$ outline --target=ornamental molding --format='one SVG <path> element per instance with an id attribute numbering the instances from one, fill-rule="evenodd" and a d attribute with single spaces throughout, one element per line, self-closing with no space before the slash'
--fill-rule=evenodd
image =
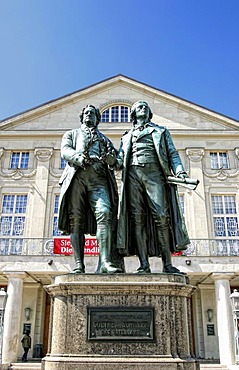
<path id="1" fill-rule="evenodd" d="M 54 171 L 51 165 L 49 167 L 49 171 L 50 175 L 56 178 L 60 178 L 61 176 L 63 171 L 63 169 L 61 173 L 58 173 L 54 172 Z"/>
<path id="2" fill-rule="evenodd" d="M 2 147 L 0 147 L 0 160 L 1 158 L 2 157 L 4 152 L 4 148 Z"/>
<path id="3" fill-rule="evenodd" d="M 124 104 L 131 107 L 133 104 L 133 102 L 129 100 L 123 99 L 113 99 L 115 100 L 111 100 L 104 103 L 100 105 L 99 110 L 101 111 L 106 108 L 109 107 L 116 105 L 124 105 Z"/>
<path id="4" fill-rule="evenodd" d="M 235 153 L 237 158 L 239 159 L 239 148 L 238 147 L 234 149 Z"/>
<path id="5" fill-rule="evenodd" d="M 205 171 L 203 171 L 203 174 L 207 177 L 212 178 L 216 178 L 221 181 L 224 181 L 230 178 L 233 178 L 239 175 L 239 170 L 233 173 L 229 173 L 229 172 L 222 168 L 220 168 L 217 172 L 209 173 Z"/>
<path id="6" fill-rule="evenodd" d="M 53 148 L 35 148 L 34 154 L 36 158 L 40 161 L 44 162 L 49 161 L 52 156 L 53 152 Z"/>
<path id="7" fill-rule="evenodd" d="M 3 269 L 3 275 L 6 275 L 8 279 L 9 280 L 14 279 L 18 279 L 22 280 L 27 277 L 28 277 L 28 274 L 24 271 L 18 271 L 20 270 L 19 266 L 17 269 L 19 269 L 15 271 L 11 270 L 9 270 L 8 272 L 7 267 Z"/>
<path id="8" fill-rule="evenodd" d="M 198 162 L 202 160 L 204 156 L 205 152 L 204 148 L 186 148 L 186 154 L 188 157 L 190 161 L 194 162 Z"/>
<path id="9" fill-rule="evenodd" d="M 12 172 L 8 172 L 8 173 L 2 171 L 2 169 L 0 166 L 0 176 L 6 178 L 12 178 L 14 180 L 19 180 L 23 178 L 30 178 L 34 176 L 36 174 L 37 170 L 35 169 L 31 172 L 30 173 L 26 173 L 19 168 L 15 168 Z"/>
<path id="10" fill-rule="evenodd" d="M 26 172 L 26 170 L 21 169 L 17 167 L 11 171 L 5 172 L 2 169 L 2 162 L 0 161 L 0 176 L 4 178 L 11 178 L 14 180 L 19 180 L 23 178 L 29 178 L 33 177 L 36 173 L 36 169 L 29 173 Z M 0 160 L 4 152 L 4 148 L 2 146 L 0 149 Z"/>

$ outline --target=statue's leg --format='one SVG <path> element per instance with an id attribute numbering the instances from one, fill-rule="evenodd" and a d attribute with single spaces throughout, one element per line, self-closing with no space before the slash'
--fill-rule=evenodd
<path id="1" fill-rule="evenodd" d="M 70 238 L 72 247 L 74 253 L 75 267 L 73 270 L 74 273 L 83 273 L 85 272 L 84 257 L 84 253 L 85 237 L 82 229 L 82 231 L 79 230 L 78 232 L 73 232 L 70 234 Z"/>
<path id="2" fill-rule="evenodd" d="M 146 187 L 148 203 L 155 223 L 156 228 L 158 245 L 158 249 L 161 254 L 163 267 L 163 272 L 170 273 L 179 273 L 183 274 L 176 267 L 172 266 L 171 250 L 170 245 L 171 241 L 170 234 L 170 217 L 168 199 L 169 194 L 167 193 L 164 176 L 160 171 L 160 169 L 158 166 L 154 169 L 152 165 L 147 175 L 147 183 Z"/>
<path id="3" fill-rule="evenodd" d="M 127 186 L 126 190 L 130 216 L 131 220 L 131 243 L 134 243 L 136 252 L 140 262 L 140 266 L 134 273 L 151 273 L 148 257 L 148 231 L 146 227 L 146 196 L 144 187 L 142 183 L 142 170 L 133 166 L 129 168 Z"/>
<path id="4" fill-rule="evenodd" d="M 172 267 L 172 263 L 170 247 L 170 241 L 169 226 L 169 222 L 166 217 L 162 217 L 158 216 L 155 220 L 157 235 L 158 242 L 160 245 L 161 255 L 163 267 L 163 272 L 165 272 Z"/>
<path id="5" fill-rule="evenodd" d="M 76 173 L 68 190 L 68 214 L 70 226 L 70 237 L 75 263 L 75 267 L 73 270 L 74 273 L 85 273 L 84 257 L 84 253 L 85 237 L 84 233 L 85 225 L 85 201 L 86 195 L 81 172 L 80 171 Z"/>
<path id="6" fill-rule="evenodd" d="M 97 227 L 96 236 L 99 247 L 100 253 L 100 273 L 119 273 L 123 271 L 118 268 L 111 262 L 111 258 L 112 236 L 112 215 L 110 199 L 105 179 L 101 179 L 101 182 L 98 177 L 98 181 L 93 182 L 93 180 L 89 185 L 90 191 L 88 192 L 89 196 L 89 202 L 94 213 L 96 218 Z"/>
<path id="7" fill-rule="evenodd" d="M 157 235 L 158 242 L 160 246 L 162 262 L 163 266 L 163 272 L 170 273 L 176 273 L 185 274 L 181 272 L 180 271 L 180 270 L 173 266 L 172 267 L 172 262 L 170 246 L 170 235 L 169 218 L 167 217 L 156 217 L 155 220 Z"/>
<path id="8" fill-rule="evenodd" d="M 136 245 L 137 254 L 140 262 L 140 267 L 134 272 L 137 273 L 149 273 L 151 272 L 148 258 L 148 252 L 147 243 L 148 245 L 147 236 L 147 232 L 145 219 L 145 215 L 141 212 L 139 213 L 133 212 L 132 214 L 131 212 L 132 231 L 133 239 Z"/>
<path id="9" fill-rule="evenodd" d="M 97 230 L 96 237 L 98 242 L 100 253 L 100 272 L 103 273 L 118 273 L 122 272 L 122 270 L 116 267 L 111 261 L 111 244 L 112 240 L 111 223 L 109 222 L 107 223 L 99 223 L 97 226 Z"/>

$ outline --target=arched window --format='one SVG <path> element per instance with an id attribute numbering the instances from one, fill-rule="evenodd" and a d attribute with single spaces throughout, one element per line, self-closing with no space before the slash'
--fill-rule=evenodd
<path id="1" fill-rule="evenodd" d="M 101 122 L 129 122 L 130 120 L 130 115 L 129 117 L 130 112 L 130 108 L 128 106 L 120 105 L 115 105 L 117 106 L 113 106 L 103 111 L 103 112 L 101 115 Z"/>

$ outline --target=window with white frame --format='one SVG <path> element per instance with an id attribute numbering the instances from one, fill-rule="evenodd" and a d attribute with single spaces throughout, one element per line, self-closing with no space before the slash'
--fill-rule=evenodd
<path id="1" fill-rule="evenodd" d="M 239 234 L 239 216 L 236 201 L 236 195 L 212 195 L 211 197 L 213 216 L 214 236 L 217 241 L 217 245 L 221 254 L 234 255 L 239 253 L 239 242 L 238 238 Z"/>
<path id="2" fill-rule="evenodd" d="M 101 115 L 101 122 L 129 122 L 130 120 L 130 109 L 128 106 L 120 105 L 116 105 L 118 106 L 113 106 L 105 110 Z"/>
<path id="3" fill-rule="evenodd" d="M 24 233 L 26 216 L 27 198 L 26 194 L 17 195 L 13 194 L 4 194 L 3 197 L 1 210 L 0 223 L 0 235 L 1 239 L 0 246 L 0 254 L 21 254 L 22 252 L 23 237 Z"/>
<path id="4" fill-rule="evenodd" d="M 53 224 L 53 230 L 52 234 L 53 236 L 57 236 L 61 235 L 61 231 L 58 228 L 58 219 L 59 203 L 59 195 L 55 195 L 54 209 Z"/>
<path id="5" fill-rule="evenodd" d="M 211 169 L 220 169 L 222 168 L 227 169 L 229 168 L 229 164 L 228 153 L 226 152 L 210 152 Z"/>
<path id="6" fill-rule="evenodd" d="M 11 157 L 10 168 L 20 168 L 24 169 L 28 168 L 29 158 L 29 152 L 12 152 Z"/>

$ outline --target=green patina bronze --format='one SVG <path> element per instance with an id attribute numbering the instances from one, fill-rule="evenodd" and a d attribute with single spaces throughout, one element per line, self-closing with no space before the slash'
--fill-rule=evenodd
<path id="1" fill-rule="evenodd" d="M 122 265 L 122 258 L 120 259 L 115 248 L 114 237 L 116 234 L 116 230 L 118 199 L 117 187 L 113 170 L 109 167 L 116 162 L 116 151 L 111 141 L 98 130 L 98 124 L 100 120 L 100 114 L 98 109 L 91 105 L 87 105 L 82 111 L 80 115 L 81 124 L 80 128 L 68 131 L 63 136 L 61 147 L 61 156 L 68 162 L 60 180 L 61 192 L 60 197 L 59 208 L 58 227 L 65 234 L 70 234 L 71 243 L 74 252 L 75 266 L 74 273 L 85 273 L 84 257 L 85 234 L 95 234 L 99 245 L 100 253 L 98 272 L 105 273 L 113 273 L 122 272 L 122 270 L 116 266 L 113 260 L 117 260 Z"/>
<path id="2" fill-rule="evenodd" d="M 163 265 L 163 272 L 170 273 L 181 273 L 176 267 L 172 266 L 171 253 L 177 251 L 186 249 L 186 245 L 190 243 L 178 198 L 177 186 L 169 183 L 166 178 L 173 175 L 184 181 L 188 176 L 184 169 L 182 162 L 167 128 L 152 123 L 151 119 L 153 115 L 149 106 L 145 101 L 138 101 L 132 106 L 131 113 L 132 129 L 124 134 L 122 138 L 115 168 L 122 169 L 122 183 L 120 199 L 120 208 L 117 235 L 117 246 L 123 255 L 138 255 L 140 263 L 137 273 L 151 273 L 148 256 L 161 256 Z"/>

